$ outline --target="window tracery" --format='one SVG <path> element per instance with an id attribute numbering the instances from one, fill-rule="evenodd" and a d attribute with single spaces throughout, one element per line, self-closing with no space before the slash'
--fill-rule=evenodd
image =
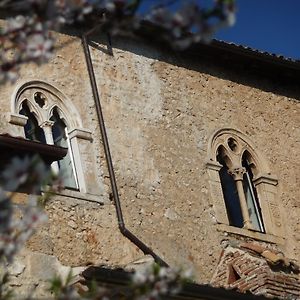
<path id="1" fill-rule="evenodd" d="M 34 141 L 38 141 L 44 143 L 46 143 L 45 136 L 43 131 L 39 126 L 38 122 L 34 114 L 31 112 L 26 100 L 22 103 L 22 107 L 19 113 L 24 116 L 27 117 L 27 121 L 24 127 L 25 135 L 26 138 Z"/>
<path id="2" fill-rule="evenodd" d="M 259 201 L 256 189 L 253 183 L 253 173 L 249 163 L 248 158 L 251 159 L 251 155 L 246 151 L 242 145 L 231 137 L 227 141 L 228 148 L 223 145 L 218 147 L 217 154 L 217 160 L 222 166 L 219 172 L 220 179 L 229 222 L 230 225 L 242 228 L 252 229 L 257 231 L 264 232 L 264 228 Z M 251 167 L 255 168 L 254 163 Z"/>
<path id="3" fill-rule="evenodd" d="M 12 98 L 12 112 L 10 116 L 10 123 L 24 128 L 23 133 L 25 138 L 37 141 L 44 143 L 57 145 L 68 149 L 67 155 L 61 160 L 53 163 L 51 167 L 56 172 L 61 171 L 64 177 L 65 187 L 85 192 L 86 188 L 80 155 L 78 139 L 92 140 L 90 133 L 82 128 L 81 120 L 76 109 L 70 100 L 54 87 L 44 82 L 38 81 L 31 81 L 22 85 L 16 91 Z"/>
<path id="4" fill-rule="evenodd" d="M 276 199 L 277 189 L 277 181 L 276 177 L 272 176 L 267 162 L 246 135 L 237 130 L 228 128 L 224 128 L 214 133 L 209 142 L 208 152 L 209 156 L 207 166 L 212 200 L 218 223 L 221 223 L 238 228 L 281 236 L 283 235 L 283 228 L 281 218 L 281 213 L 274 215 L 272 207 L 276 207 L 279 212 L 281 209 Z"/>

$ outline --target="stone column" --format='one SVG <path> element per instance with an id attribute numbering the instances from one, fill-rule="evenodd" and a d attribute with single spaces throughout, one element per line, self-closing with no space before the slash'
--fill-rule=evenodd
<path id="1" fill-rule="evenodd" d="M 55 122 L 47 120 L 40 124 L 40 127 L 43 129 L 46 141 L 46 143 L 50 145 L 54 145 L 54 143 L 52 131 L 52 127 L 54 123 Z M 57 174 L 59 173 L 59 166 L 57 161 L 56 161 L 51 164 L 51 167 L 54 173 Z"/>
<path id="2" fill-rule="evenodd" d="M 46 143 L 50 145 L 54 145 L 54 143 L 52 131 L 52 127 L 54 123 L 55 122 L 51 121 L 47 120 L 49 121 L 45 121 L 39 125 L 43 129 L 46 141 Z"/>
<path id="3" fill-rule="evenodd" d="M 239 198 L 240 202 L 243 219 L 244 227 L 248 229 L 253 229 L 249 214 L 248 207 L 244 191 L 243 184 L 243 176 L 247 170 L 243 167 L 235 167 L 228 170 L 228 173 L 233 176 L 234 179 L 236 183 Z"/>

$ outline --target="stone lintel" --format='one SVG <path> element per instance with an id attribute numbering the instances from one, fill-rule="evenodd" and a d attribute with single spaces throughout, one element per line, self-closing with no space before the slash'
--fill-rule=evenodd
<path id="1" fill-rule="evenodd" d="M 29 117 L 19 114 L 15 114 L 11 113 L 8 115 L 8 119 L 9 123 L 20 126 L 22 126 L 22 127 L 26 125 L 28 118 Z"/>
<path id="2" fill-rule="evenodd" d="M 68 134 L 69 134 L 69 138 L 71 139 L 75 137 L 79 138 L 80 139 L 92 141 L 93 140 L 92 133 L 90 130 L 81 128 L 82 129 L 75 128 L 73 129 L 71 129 Z"/>
<path id="3" fill-rule="evenodd" d="M 270 184 L 276 186 L 278 184 L 278 180 L 276 176 L 274 176 L 267 174 L 258 174 L 258 176 L 256 176 L 256 177 L 253 181 L 255 185 L 258 185 L 262 183 L 266 184 Z"/>
<path id="4" fill-rule="evenodd" d="M 218 171 L 222 168 L 222 166 L 219 162 L 213 161 L 209 160 L 211 161 L 207 161 L 206 163 L 206 167 L 211 170 Z"/>

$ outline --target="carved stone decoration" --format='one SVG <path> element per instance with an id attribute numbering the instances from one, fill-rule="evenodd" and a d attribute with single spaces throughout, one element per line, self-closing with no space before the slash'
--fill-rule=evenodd
<path id="1" fill-rule="evenodd" d="M 278 205 L 274 204 L 275 203 L 270 203 L 270 210 L 272 214 L 272 217 L 276 220 L 275 223 L 277 226 L 281 226 L 281 222 L 279 221 L 280 217 L 280 211 Z"/>
<path id="2" fill-rule="evenodd" d="M 70 99 L 69 99 L 55 87 L 45 82 L 35 80 L 21 84 L 16 90 L 11 99 L 11 113 L 9 117 L 10 123 L 16 126 L 20 126 L 24 127 L 28 118 L 20 113 L 23 103 L 26 103 L 30 111 L 35 117 L 38 123 L 38 126 L 43 130 L 47 144 L 54 144 L 52 129 L 54 123 L 51 119 L 53 111 L 57 111 L 60 118 L 64 123 L 66 127 L 66 134 L 68 137 L 68 146 L 70 153 L 74 174 L 76 174 L 77 184 L 80 191 L 87 192 L 85 175 L 83 171 L 83 167 L 79 147 L 80 140 L 92 141 L 91 131 L 83 128 L 80 116 L 77 110 Z M 25 138 L 25 133 L 23 129 L 22 133 Z M 53 163 L 53 167 L 55 170 L 55 163 Z M 58 165 L 56 168 L 58 172 Z"/>
<path id="3" fill-rule="evenodd" d="M 247 211 L 248 210 L 244 193 L 242 180 L 246 170 L 242 163 L 244 155 L 246 155 L 253 174 L 252 182 L 257 191 L 258 200 L 261 211 L 261 215 L 264 225 L 265 233 L 277 236 L 284 237 L 284 232 L 281 208 L 277 198 L 277 187 L 278 181 L 276 177 L 272 175 L 266 159 L 262 153 L 255 147 L 253 142 L 243 133 L 235 129 L 229 128 L 224 128 L 215 132 L 210 139 L 208 145 L 208 157 L 207 168 L 209 176 L 209 180 L 210 190 L 212 195 L 211 199 L 215 210 L 218 222 L 229 225 L 228 221 L 219 172 L 222 166 L 218 161 L 217 156 L 221 156 L 223 161 L 225 161 L 228 168 L 228 172 L 236 182 L 240 199 L 244 222 L 244 229 L 253 230 Z"/>
<path id="4" fill-rule="evenodd" d="M 228 170 L 228 173 L 233 176 L 234 180 L 243 180 L 243 175 L 245 174 L 246 170 L 244 167 L 238 166 L 239 167 L 235 167 Z"/>
<path id="5" fill-rule="evenodd" d="M 75 128 L 82 128 L 82 124 L 81 119 L 78 112 L 74 106 L 71 100 L 55 87 L 45 82 L 36 80 L 27 82 L 18 86 L 15 92 L 12 96 L 11 103 L 11 109 L 12 115 L 20 115 L 19 112 L 24 101 L 27 103 L 30 110 L 36 117 L 40 125 L 47 121 L 51 118 L 52 114 L 54 108 L 57 107 L 61 118 L 65 121 L 68 126 L 69 130 L 73 130 Z"/>

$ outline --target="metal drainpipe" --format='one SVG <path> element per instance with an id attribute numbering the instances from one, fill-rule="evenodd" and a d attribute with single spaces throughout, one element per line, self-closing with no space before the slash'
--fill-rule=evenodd
<path id="1" fill-rule="evenodd" d="M 103 145 L 110 178 L 112 193 L 118 221 L 118 225 L 121 233 L 137 246 L 140 249 L 146 254 L 151 255 L 158 264 L 162 266 L 169 266 L 166 262 L 156 254 L 146 245 L 137 237 L 126 228 L 123 217 L 117 186 L 113 165 L 109 145 L 105 125 L 101 106 L 100 99 L 96 82 L 95 75 L 91 58 L 90 51 L 88 46 L 87 37 L 89 33 L 82 35 L 82 42 L 89 76 L 93 95 L 96 107 L 97 116 L 98 118 Z"/>

